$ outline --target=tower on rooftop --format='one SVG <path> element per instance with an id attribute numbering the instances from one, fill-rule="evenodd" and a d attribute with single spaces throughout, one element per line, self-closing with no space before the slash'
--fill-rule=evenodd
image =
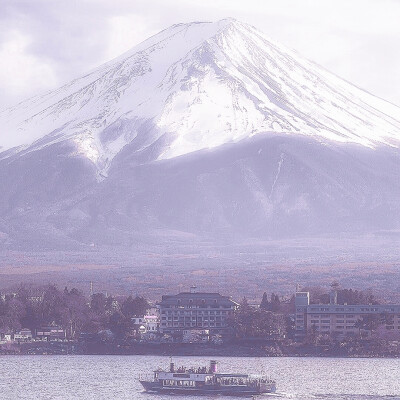
<path id="1" fill-rule="evenodd" d="M 196 285 L 192 285 L 190 288 L 190 293 L 198 293 L 198 289 Z"/>

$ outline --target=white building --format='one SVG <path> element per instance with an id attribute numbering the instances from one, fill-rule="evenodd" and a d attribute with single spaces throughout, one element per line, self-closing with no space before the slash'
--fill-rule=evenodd
<path id="1" fill-rule="evenodd" d="M 54 324 L 50 325 L 39 328 L 36 332 L 36 340 L 39 341 L 64 341 L 66 338 L 66 331 L 61 327 Z"/>
<path id="2" fill-rule="evenodd" d="M 32 331 L 29 329 L 26 328 L 22 329 L 18 332 L 14 334 L 14 341 L 19 342 L 31 342 L 32 340 Z"/>
<path id="3" fill-rule="evenodd" d="M 170 334 L 181 333 L 185 330 L 209 330 L 212 335 L 231 333 L 231 328 L 229 324 L 230 318 L 239 305 L 227 296 L 223 296 L 218 293 L 197 292 L 197 288 L 193 286 L 189 292 L 185 292 L 174 295 L 166 295 L 162 296 L 162 300 L 158 305 L 161 317 L 160 328 L 161 333 Z"/>
<path id="4" fill-rule="evenodd" d="M 160 332 L 159 331 L 160 321 L 158 316 L 156 315 L 146 315 L 142 317 L 134 317 L 131 319 L 133 324 L 138 326 L 138 332 L 142 334 L 154 333 L 153 334 Z"/>
<path id="5" fill-rule="evenodd" d="M 303 338 L 311 331 L 321 334 L 339 337 L 360 335 L 360 331 L 359 322 L 374 316 L 381 316 L 385 330 L 389 332 L 400 332 L 400 305 L 390 304 L 377 305 L 369 304 L 360 304 L 356 305 L 348 304 L 337 304 L 337 294 L 334 290 L 330 295 L 330 304 L 310 304 L 310 297 L 309 292 L 296 292 L 295 297 L 295 305 L 296 309 L 295 318 L 295 336 L 300 339 Z"/>
<path id="6" fill-rule="evenodd" d="M 0 344 L 2 344 L 11 343 L 13 340 L 13 334 L 11 333 L 6 333 L 2 335 L 0 335 Z"/>

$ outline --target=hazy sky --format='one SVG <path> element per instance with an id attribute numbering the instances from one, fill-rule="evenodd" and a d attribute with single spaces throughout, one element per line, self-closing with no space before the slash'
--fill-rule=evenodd
<path id="1" fill-rule="evenodd" d="M 0 0 L 0 109 L 10 106 L 27 97 L 58 86 L 129 49 L 152 34 L 175 23 L 195 21 L 213 21 L 229 17 L 250 23 L 263 31 L 268 36 L 290 47 L 342 77 L 378 96 L 400 105 L 400 0 L 183 0 Z"/>

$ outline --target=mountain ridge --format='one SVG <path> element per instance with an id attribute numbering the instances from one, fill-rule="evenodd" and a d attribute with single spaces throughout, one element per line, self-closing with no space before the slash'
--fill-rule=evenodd
<path id="1" fill-rule="evenodd" d="M 36 97 L 0 113 L 0 181 L 3 185 L 0 200 L 0 246 L 46 248 L 67 246 L 132 246 L 143 238 L 155 237 L 168 242 L 169 236 L 157 232 L 180 232 L 185 241 L 203 238 L 212 242 L 223 238 L 261 238 L 266 239 L 364 233 L 400 229 L 400 109 L 357 88 L 269 39 L 253 27 L 230 19 L 214 23 L 196 23 L 175 25 L 153 36 L 117 58 L 57 89 Z"/>

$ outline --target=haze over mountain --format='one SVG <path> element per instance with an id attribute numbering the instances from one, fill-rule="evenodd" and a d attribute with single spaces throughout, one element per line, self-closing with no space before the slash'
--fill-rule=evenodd
<path id="1" fill-rule="evenodd" d="M 0 241 L 3 247 L 36 248 L 66 248 L 90 244 L 131 246 L 140 241 L 163 243 L 177 237 L 184 241 L 199 237 L 217 241 L 227 237 L 268 239 L 335 235 L 339 233 L 354 235 L 400 229 L 400 108 L 365 92 L 267 38 L 255 28 L 231 19 L 213 23 L 176 24 L 150 38 L 126 53 L 58 89 L 30 99 L 0 113 Z"/>

